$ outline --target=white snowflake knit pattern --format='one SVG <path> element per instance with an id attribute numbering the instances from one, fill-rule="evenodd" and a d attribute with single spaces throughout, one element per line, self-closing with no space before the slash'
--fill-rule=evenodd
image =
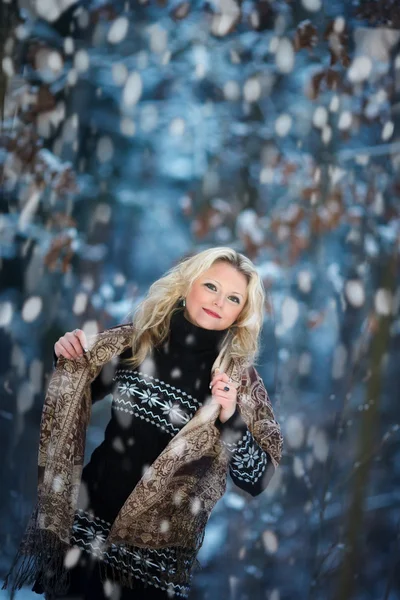
<path id="1" fill-rule="evenodd" d="M 138 547 L 130 550 L 122 544 L 111 544 L 111 547 L 104 546 L 112 524 L 79 508 L 75 513 L 74 523 L 72 529 L 71 542 L 84 552 L 92 555 L 116 569 L 129 573 L 134 577 L 150 584 L 165 591 L 172 590 L 177 597 L 186 598 L 191 587 L 170 582 L 170 576 L 175 573 L 176 556 L 173 548 L 164 548 L 160 550 Z"/>
<path id="2" fill-rule="evenodd" d="M 118 383 L 113 399 L 113 407 L 117 410 L 132 414 L 153 424 L 165 431 L 169 432 L 172 437 L 192 418 L 201 405 L 199 401 L 186 392 L 158 379 L 139 371 L 133 371 L 118 369 L 115 374 L 114 380 Z"/>

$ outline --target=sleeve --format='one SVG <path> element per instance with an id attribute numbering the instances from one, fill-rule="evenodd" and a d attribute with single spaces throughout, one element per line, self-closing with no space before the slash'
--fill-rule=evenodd
<path id="1" fill-rule="evenodd" d="M 254 497 L 262 493 L 267 487 L 274 473 L 281 456 L 282 438 L 279 425 L 275 419 L 269 397 L 261 378 L 252 366 L 253 375 L 251 387 L 259 402 L 258 410 L 254 411 L 252 425 L 253 435 L 246 423 L 237 404 L 235 412 L 224 424 L 219 421 L 216 424 L 221 433 L 221 441 L 230 456 L 229 465 L 229 474 L 234 484 Z"/>

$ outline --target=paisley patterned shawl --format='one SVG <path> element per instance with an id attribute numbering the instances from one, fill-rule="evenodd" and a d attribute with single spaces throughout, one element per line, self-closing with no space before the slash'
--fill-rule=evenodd
<path id="1" fill-rule="evenodd" d="M 40 577 L 49 599 L 54 592 L 64 591 L 69 576 L 63 565 L 65 553 L 70 547 L 70 535 L 76 509 L 84 459 L 86 432 L 91 413 L 91 384 L 104 365 L 115 358 L 131 345 L 133 326 L 128 324 L 105 330 L 89 339 L 89 351 L 77 360 L 70 360 L 60 357 L 47 389 L 41 420 L 38 465 L 38 499 L 16 556 L 3 586 L 6 590 L 9 580 L 13 580 L 12 589 L 18 589 Z M 225 492 L 229 458 L 220 441 L 220 433 L 215 425 L 220 409 L 219 405 L 206 403 L 178 433 L 146 471 L 131 493 L 114 521 L 106 544 L 122 544 L 157 549 L 174 545 L 178 553 L 177 579 L 186 573 L 188 563 L 197 564 L 196 555 L 203 541 L 205 527 L 213 507 Z M 244 366 L 244 361 L 230 358 L 220 353 L 213 365 L 212 372 L 218 367 L 230 376 L 238 390 L 237 398 L 239 410 L 255 440 L 271 458 L 269 479 L 280 462 L 283 442 L 279 425 L 274 416 L 270 400 L 260 377 L 254 367 Z M 131 587 L 132 580 L 128 577 L 122 583 Z"/>

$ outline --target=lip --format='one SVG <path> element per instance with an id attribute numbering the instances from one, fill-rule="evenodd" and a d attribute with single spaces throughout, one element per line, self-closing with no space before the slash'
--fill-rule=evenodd
<path id="1" fill-rule="evenodd" d="M 221 318 L 218 314 L 214 313 L 211 311 L 207 309 L 203 308 L 204 311 L 211 316 L 215 318 Z"/>

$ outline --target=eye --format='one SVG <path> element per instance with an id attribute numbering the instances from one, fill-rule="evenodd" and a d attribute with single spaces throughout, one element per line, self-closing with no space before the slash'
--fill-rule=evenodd
<path id="1" fill-rule="evenodd" d="M 230 296 L 230 298 L 234 298 L 237 304 L 240 304 L 240 299 L 236 296 Z M 216 289 L 216 286 L 214 284 L 210 283 L 205 283 L 205 286 L 210 286 L 215 289 Z"/>

